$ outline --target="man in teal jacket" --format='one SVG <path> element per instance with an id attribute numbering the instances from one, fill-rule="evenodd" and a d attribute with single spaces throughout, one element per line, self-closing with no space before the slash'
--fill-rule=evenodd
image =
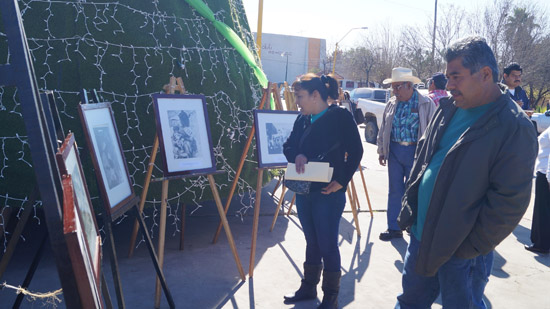
<path id="1" fill-rule="evenodd" d="M 441 292 L 443 308 L 486 308 L 482 298 L 491 271 L 494 248 L 514 230 L 527 208 L 530 200 L 534 164 L 538 147 L 536 136 L 531 123 L 520 107 L 512 101 L 504 86 L 497 83 L 498 69 L 494 55 L 484 39 L 479 37 L 469 37 L 455 42 L 446 51 L 446 75 L 448 79 L 447 88 L 453 97 L 441 99 L 440 105 L 418 145 L 398 221 L 401 229 L 411 227 L 411 240 L 405 257 L 402 282 L 403 293 L 397 297 L 398 301 L 396 308 L 429 308 Z"/>

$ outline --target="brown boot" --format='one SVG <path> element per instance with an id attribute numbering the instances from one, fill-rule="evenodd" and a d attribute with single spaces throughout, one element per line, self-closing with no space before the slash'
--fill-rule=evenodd
<path id="1" fill-rule="evenodd" d="M 323 278 L 322 289 L 324 294 L 322 302 L 318 308 L 319 309 L 338 309 L 338 296 L 340 284 L 341 272 L 339 271 L 335 272 L 323 271 Z"/>
<path id="2" fill-rule="evenodd" d="M 284 303 L 290 304 L 305 300 L 314 299 L 317 297 L 317 284 L 319 283 L 322 269 L 322 264 L 316 265 L 311 265 L 304 263 L 304 278 L 302 279 L 300 288 L 295 292 L 284 296 Z"/>

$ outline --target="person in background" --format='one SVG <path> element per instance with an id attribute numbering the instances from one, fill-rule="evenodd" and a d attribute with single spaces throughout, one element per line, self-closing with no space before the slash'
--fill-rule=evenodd
<path id="1" fill-rule="evenodd" d="M 518 63 L 513 62 L 503 69 L 503 78 L 502 82 L 508 87 L 508 91 L 512 99 L 521 107 L 525 110 L 530 110 L 530 105 L 529 100 L 526 93 L 520 85 L 522 76 L 522 69 Z"/>
<path id="2" fill-rule="evenodd" d="M 299 218 L 306 241 L 306 252 L 304 265 L 304 277 L 298 290 L 291 294 L 284 296 L 285 303 L 293 303 L 317 297 L 317 285 L 323 272 L 322 288 L 324 295 L 319 308 L 337 308 L 341 273 L 341 259 L 338 244 L 339 224 L 346 201 L 345 194 L 348 183 L 352 178 L 359 165 L 363 152 L 362 142 L 356 125 L 350 112 L 335 105 L 329 105 L 327 101 L 329 97 L 334 99 L 338 98 L 338 83 L 333 77 L 323 75 L 319 77 L 310 73 L 302 76 L 292 85 L 300 113 L 293 126 L 293 130 L 283 146 L 283 151 L 288 161 L 295 164 L 297 173 L 303 173 L 308 161 L 319 161 L 318 157 L 323 157 L 320 162 L 329 162 L 334 174 L 330 183 L 311 182 L 309 194 L 296 194 L 296 204 Z"/>
<path id="3" fill-rule="evenodd" d="M 514 230 L 526 211 L 531 197 L 532 176 L 537 150 L 536 134 L 527 116 L 498 83 L 498 68 L 494 53 L 482 37 L 467 37 L 452 43 L 445 52 L 447 85 L 452 97 L 440 99 L 440 105 L 419 143 L 398 220 L 401 229 L 411 227 L 411 235 L 404 261 L 402 281 L 403 292 L 398 296 L 396 308 L 430 308 L 441 292 L 442 308 L 487 308 L 482 297 L 491 272 L 494 248 Z"/>
<path id="4" fill-rule="evenodd" d="M 535 197 L 532 224 L 530 239 L 533 245 L 525 245 L 525 249 L 535 253 L 546 254 L 550 253 L 550 162 L 549 158 L 550 154 L 550 127 L 538 136 L 539 147 L 539 151 L 536 162 L 535 169 L 536 173 L 535 190 Z"/>
<path id="5" fill-rule="evenodd" d="M 443 97 L 450 96 L 445 89 L 446 88 L 447 80 L 442 72 L 438 72 L 431 77 L 428 82 L 429 86 L 428 87 L 429 92 L 428 97 L 432 99 L 436 107 L 440 106 L 439 105 L 439 100 Z"/>
<path id="6" fill-rule="evenodd" d="M 405 188 L 405 183 L 408 178 L 413 162 L 417 142 L 423 134 L 436 108 L 432 100 L 418 92 L 413 85 L 421 82 L 419 78 L 413 75 L 411 69 L 398 67 L 393 69 L 391 78 L 384 80 L 384 84 L 391 84 L 394 96 L 389 100 L 384 111 L 381 127 L 378 133 L 377 142 L 380 166 L 388 165 L 389 188 L 387 210 L 387 230 L 379 235 L 380 240 L 388 241 L 394 238 L 402 238 L 402 232 L 397 223 L 397 219 L 401 206 L 401 201 Z"/>

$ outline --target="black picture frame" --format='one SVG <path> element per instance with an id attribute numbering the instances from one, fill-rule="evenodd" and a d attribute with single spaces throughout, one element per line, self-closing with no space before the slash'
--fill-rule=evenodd
<path id="1" fill-rule="evenodd" d="M 107 213 L 112 219 L 116 218 L 125 212 L 131 206 L 136 197 L 129 175 L 128 169 L 113 115 L 110 103 L 98 103 L 94 104 L 79 104 L 79 116 L 81 118 L 87 145 L 91 155 L 92 161 L 98 181 L 100 194 Z"/>
<path id="2" fill-rule="evenodd" d="M 153 94 L 153 101 L 157 131 L 163 162 L 163 177 L 169 177 L 181 175 L 190 176 L 188 175 L 214 173 L 216 168 L 205 96 L 201 95 L 183 95 Z"/>
<path id="3" fill-rule="evenodd" d="M 254 110 L 255 140 L 256 138 L 256 150 L 258 158 L 258 168 L 285 168 L 288 162 L 283 153 L 283 144 L 286 140 L 292 131 L 294 122 L 299 114 L 297 111 L 258 110 Z"/>

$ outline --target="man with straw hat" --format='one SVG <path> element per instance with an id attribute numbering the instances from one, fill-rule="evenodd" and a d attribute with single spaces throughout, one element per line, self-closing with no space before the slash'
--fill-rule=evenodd
<path id="1" fill-rule="evenodd" d="M 397 223 L 397 218 L 401 209 L 401 200 L 405 191 L 405 184 L 412 167 L 417 143 L 424 132 L 436 108 L 434 102 L 429 98 L 419 93 L 412 85 L 422 82 L 419 78 L 412 74 L 412 69 L 397 67 L 392 70 L 391 78 L 384 80 L 382 84 L 390 84 L 394 95 L 387 104 L 384 113 L 381 127 L 378 134 L 377 142 L 379 158 L 379 163 L 383 166 L 388 165 L 389 187 L 387 213 L 387 230 L 379 235 L 380 240 L 388 241 L 394 238 L 402 238 L 402 232 Z"/>

